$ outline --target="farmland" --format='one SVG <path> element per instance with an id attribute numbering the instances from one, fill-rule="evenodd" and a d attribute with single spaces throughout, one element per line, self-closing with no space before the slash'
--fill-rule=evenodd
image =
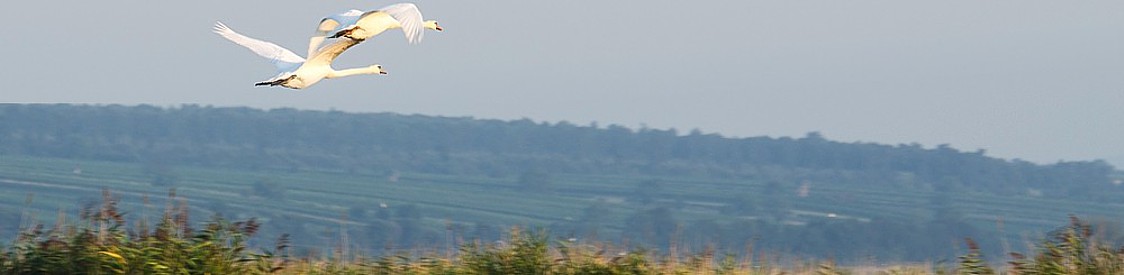
<path id="1" fill-rule="evenodd" d="M 296 243 L 309 249 L 329 249 L 342 225 L 358 228 L 369 226 L 368 216 L 352 217 L 360 213 L 409 207 L 421 213 L 418 226 L 425 231 L 442 233 L 455 223 L 465 228 L 481 224 L 500 229 L 518 225 L 548 227 L 579 221 L 585 209 L 599 204 L 608 210 L 599 230 L 599 237 L 618 236 L 629 227 L 621 221 L 656 204 L 667 205 L 681 226 L 707 221 L 728 224 L 741 220 L 759 220 L 764 217 L 724 213 L 733 193 L 754 197 L 767 192 L 765 184 L 750 180 L 740 181 L 693 178 L 604 176 L 552 174 L 549 190 L 528 190 L 515 178 L 474 177 L 411 173 L 387 175 L 324 171 L 258 171 L 180 166 L 162 168 L 176 180 L 172 185 L 155 185 L 152 169 L 142 164 L 4 155 L 0 160 L 0 184 L 6 192 L 0 194 L 0 209 L 9 216 L 29 211 L 42 222 L 54 222 L 59 211 L 73 215 L 84 206 L 100 201 L 99 191 L 105 188 L 121 198 L 120 205 L 129 215 L 157 217 L 165 206 L 169 191 L 174 188 L 175 196 L 189 205 L 195 218 L 202 220 L 217 213 L 230 218 L 260 218 L 270 233 L 280 234 L 294 226 L 276 227 L 273 223 L 297 223 L 304 233 L 315 235 L 311 240 Z M 779 194 L 788 204 L 780 221 L 787 227 L 803 227 L 816 222 L 868 223 L 874 220 L 926 220 L 932 215 L 932 199 L 938 192 L 807 183 L 805 195 L 794 189 Z M 1002 196 L 983 194 L 963 193 L 948 197 L 967 222 L 983 230 L 984 238 L 998 236 L 1016 245 L 1035 240 L 1069 214 L 1112 221 L 1124 219 L 1124 205 L 1052 199 L 1048 196 Z M 659 181 L 659 193 L 651 204 L 638 203 L 632 195 L 641 181 Z M 255 195 L 254 188 L 264 182 L 283 192 L 283 196 L 269 198 Z M 357 242 L 356 247 L 378 247 Z M 15 228 L 7 227 L 4 234 L 12 234 Z"/>

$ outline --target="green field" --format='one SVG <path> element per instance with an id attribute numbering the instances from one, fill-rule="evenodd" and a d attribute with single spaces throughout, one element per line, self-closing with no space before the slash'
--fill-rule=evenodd
<path id="1" fill-rule="evenodd" d="M 597 203 L 609 206 L 608 221 L 620 221 L 647 207 L 630 199 L 639 182 L 656 179 L 647 177 L 572 175 L 552 175 L 549 191 L 529 191 L 520 186 L 517 179 L 402 173 L 394 180 L 388 175 L 322 171 L 252 171 L 180 166 L 170 168 L 176 177 L 175 192 L 191 206 L 193 220 L 202 220 L 218 211 L 230 218 L 258 217 L 268 225 L 271 218 L 284 217 L 301 220 L 309 232 L 331 232 L 343 224 L 359 228 L 368 224 L 365 220 L 345 217 L 349 210 L 355 207 L 377 211 L 381 208 L 397 209 L 405 205 L 415 205 L 423 214 L 422 224 L 441 232 L 449 224 L 485 224 L 498 228 L 520 225 L 544 226 L 571 221 L 581 216 L 584 209 Z M 0 194 L 0 213 L 34 213 L 39 221 L 49 223 L 57 219 L 59 210 L 73 215 L 85 204 L 99 201 L 102 188 L 121 198 L 121 207 L 132 216 L 157 217 L 164 208 L 170 187 L 151 185 L 152 177 L 141 164 L 14 156 L 0 156 L 0 185 L 6 190 Z M 951 198 L 955 206 L 972 225 L 1017 244 L 1035 239 L 1070 214 L 1088 218 L 1118 221 L 1124 218 L 1124 204 L 1056 200 L 1046 196 L 1000 196 L 967 192 Z M 809 182 L 806 196 L 797 196 L 796 189 L 784 196 L 789 205 L 784 223 L 794 227 L 820 220 L 840 220 L 862 223 L 880 219 L 905 220 L 925 220 L 930 214 L 931 191 L 863 187 L 858 184 L 846 185 Z M 707 220 L 725 224 L 759 217 L 725 215 L 720 211 L 737 194 L 760 194 L 764 184 L 750 180 L 738 180 L 660 177 L 661 187 L 655 202 L 675 206 L 671 212 L 685 225 Z M 284 199 L 263 198 L 251 195 L 254 182 L 270 182 L 285 189 Z M 607 222 L 602 232 L 609 237 L 624 229 L 621 222 Z"/>

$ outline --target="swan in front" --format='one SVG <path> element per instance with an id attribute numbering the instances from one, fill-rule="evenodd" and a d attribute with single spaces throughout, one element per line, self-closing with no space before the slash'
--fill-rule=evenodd
<path id="1" fill-rule="evenodd" d="M 245 47 L 257 54 L 270 60 L 277 67 L 279 74 L 271 79 L 256 83 L 255 86 L 281 86 L 293 89 L 304 89 L 322 80 L 364 74 L 387 74 L 381 65 L 372 65 L 367 67 L 339 70 L 331 69 L 331 63 L 343 52 L 362 41 L 361 40 L 341 39 L 308 54 L 308 59 L 303 58 L 289 50 L 270 42 L 262 41 L 239 34 L 220 22 L 216 22 L 213 32 L 237 44 Z"/>
<path id="2" fill-rule="evenodd" d="M 380 34 L 391 29 L 402 29 L 408 42 L 412 44 L 419 44 L 424 34 L 422 29 L 428 29 L 438 31 L 444 31 L 435 19 L 423 21 L 423 17 L 416 5 L 411 3 L 400 3 L 387 6 L 373 11 L 365 12 L 358 10 L 353 10 L 323 18 L 318 26 L 316 35 L 311 38 L 309 46 L 309 52 L 315 51 L 321 42 L 327 38 L 345 37 L 354 40 L 362 41 Z"/>

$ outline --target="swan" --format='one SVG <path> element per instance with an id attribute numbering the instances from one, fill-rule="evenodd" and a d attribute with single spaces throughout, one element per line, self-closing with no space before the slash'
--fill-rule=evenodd
<path id="1" fill-rule="evenodd" d="M 322 19 L 317 29 L 317 34 L 310 39 L 309 51 L 313 52 L 324 39 L 329 38 L 347 37 L 353 40 L 362 41 L 390 29 L 402 28 L 408 42 L 412 44 L 419 44 L 423 36 L 423 29 L 429 29 L 437 31 L 444 31 L 436 20 L 430 20 L 422 21 L 423 17 L 415 4 L 409 3 L 400 3 L 387 6 L 373 11 L 365 12 L 353 9 L 343 13 L 330 16 Z"/>
<path id="2" fill-rule="evenodd" d="M 335 70 L 331 68 L 331 64 L 341 53 L 362 41 L 359 40 L 341 39 L 318 50 L 308 55 L 308 60 L 297 55 L 291 51 L 275 44 L 244 36 L 234 31 L 221 22 L 216 22 L 213 31 L 217 34 L 239 45 L 244 46 L 260 56 L 270 59 L 280 72 L 277 76 L 265 81 L 255 83 L 255 86 L 281 86 L 293 89 L 301 89 L 306 88 L 322 80 L 362 74 L 388 74 L 382 68 L 382 66 L 377 64 L 366 67 L 341 70 Z"/>

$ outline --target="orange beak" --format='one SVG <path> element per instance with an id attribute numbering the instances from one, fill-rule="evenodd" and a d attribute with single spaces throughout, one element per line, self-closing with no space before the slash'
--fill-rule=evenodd
<path id="1" fill-rule="evenodd" d="M 440 26 L 436 26 L 435 30 L 439 31 L 443 31 L 443 28 Z"/>

